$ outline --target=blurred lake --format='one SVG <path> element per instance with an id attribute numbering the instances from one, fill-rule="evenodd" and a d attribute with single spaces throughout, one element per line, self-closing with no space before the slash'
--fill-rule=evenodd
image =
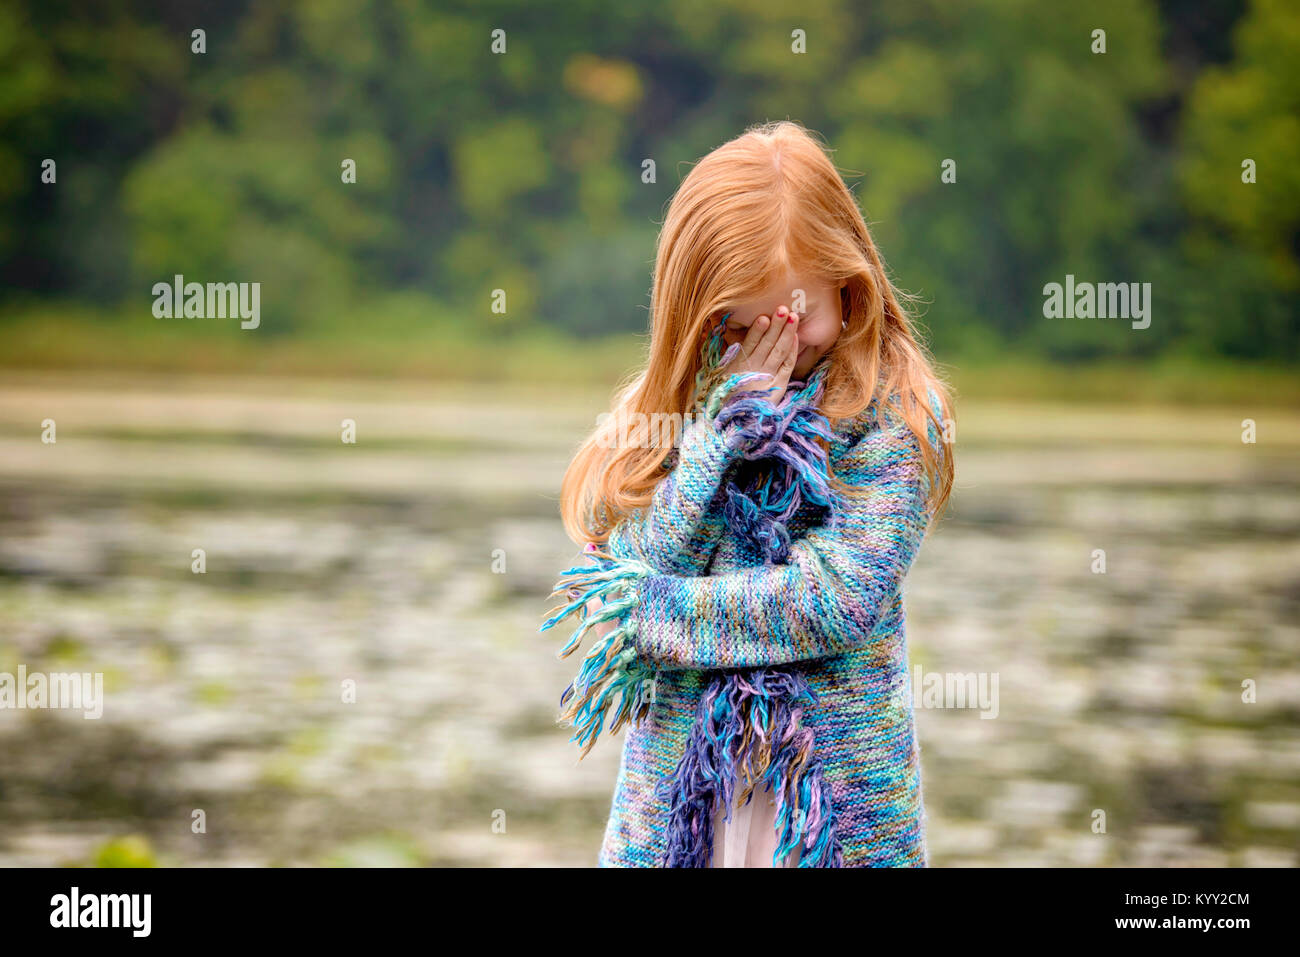
<path id="1" fill-rule="evenodd" d="M 182 865 L 595 865 L 622 741 L 607 735 L 584 762 L 553 715 L 578 662 L 554 655 L 570 630 L 538 633 L 555 576 L 579 556 L 557 519 L 558 485 L 574 445 L 607 406 L 608 390 L 564 393 L 520 388 L 4 373 L 0 398 L 0 672 L 103 671 L 107 701 L 99 721 L 68 711 L 0 711 L 0 865 L 95 864 L 125 859 Z M 1297 865 L 1300 829 L 1300 413 L 1265 408 L 1183 409 L 992 404 L 957 400 L 958 486 L 949 516 L 923 547 L 906 589 L 912 664 L 924 672 L 997 675 L 997 718 L 970 708 L 918 709 L 931 865 Z M 1258 442 L 1241 442 L 1242 419 L 1257 421 Z M 356 421 L 356 444 L 341 441 L 343 419 Z M 44 419 L 55 420 L 57 442 L 41 443 Z M 206 573 L 191 572 L 193 550 L 206 551 Z M 204 811 L 206 832 L 192 832 L 195 809 Z M 1241 701 L 1246 680 L 1257 687 L 1257 702 Z M 1094 573 L 1096 549 L 1105 550 L 1105 574 Z"/>

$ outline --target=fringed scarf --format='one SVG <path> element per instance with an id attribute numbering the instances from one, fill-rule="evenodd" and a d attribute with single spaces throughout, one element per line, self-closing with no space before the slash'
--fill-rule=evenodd
<path id="1" fill-rule="evenodd" d="M 801 671 L 795 666 L 717 671 L 709 674 L 691 734 L 673 777 L 660 784 L 660 796 L 671 804 L 664 867 L 710 867 L 714 840 L 712 815 L 721 806 L 728 822 L 736 800 L 749 803 L 758 784 L 775 794 L 777 843 L 772 866 L 777 866 L 798 848 L 801 852 L 798 867 L 841 867 L 842 850 L 835 838 L 835 817 L 811 730 L 800 724 L 805 706 L 817 700 Z M 749 469 L 747 479 L 738 474 L 726 484 L 724 514 L 728 528 L 757 549 L 765 564 L 786 564 L 791 544 L 787 526 L 804 501 L 826 508 L 831 522 L 837 513 L 828 475 L 828 453 L 815 440 L 832 438 L 829 422 L 818 408 L 824 391 L 825 366 L 812 372 L 806 383 L 794 382 L 773 415 L 764 392 L 739 394 L 719 416 L 719 427 L 736 415 L 757 416 L 761 436 L 745 453 L 745 458 L 771 467 Z M 720 356 L 724 315 L 706 347 L 705 369 L 697 380 L 699 390 L 709 387 L 705 378 L 732 359 L 739 345 Z"/>

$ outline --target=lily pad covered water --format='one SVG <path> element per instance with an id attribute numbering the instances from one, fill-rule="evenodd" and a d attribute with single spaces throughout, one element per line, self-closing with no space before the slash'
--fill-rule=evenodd
<path id="1" fill-rule="evenodd" d="M 9 376 L 0 392 L 0 673 L 102 673 L 103 717 L 88 720 L 75 710 L 0 709 L 0 864 L 175 865 L 594 865 L 618 765 L 617 737 L 583 760 L 553 716 L 576 664 L 554 657 L 562 637 L 538 633 L 556 573 L 578 559 L 557 518 L 559 481 L 575 444 L 605 408 L 606 395 L 455 386 Z M 958 484 L 949 516 L 923 547 L 905 592 L 932 865 L 1297 865 L 1300 830 L 1300 415 L 1262 410 L 958 405 Z M 1242 444 L 1240 420 L 1258 420 L 1258 442 Z M 54 421 L 56 442 L 42 442 L 43 421 Z"/>

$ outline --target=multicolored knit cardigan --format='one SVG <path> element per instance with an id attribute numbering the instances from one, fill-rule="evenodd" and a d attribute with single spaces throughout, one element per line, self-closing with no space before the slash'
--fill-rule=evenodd
<path id="1" fill-rule="evenodd" d="M 562 571 L 554 593 L 569 600 L 540 626 L 543 632 L 572 614 L 581 622 L 559 655 L 570 655 L 593 626 L 608 621 L 615 626 L 592 645 L 560 703 L 585 756 L 609 720 L 611 733 L 629 724 L 599 865 L 708 867 L 712 856 L 713 814 L 770 787 L 775 797 L 778 839 L 773 866 L 798 849 L 800 866 L 926 866 L 919 751 L 913 718 L 901 586 L 925 533 L 928 486 L 916 438 L 903 422 L 872 405 L 837 434 L 817 408 L 824 388 L 824 363 L 775 404 L 763 393 L 740 388 L 760 375 L 732 375 L 713 385 L 736 347 L 721 357 L 717 332 L 707 347 L 693 416 L 683 430 L 672 471 L 659 483 L 648 509 L 615 525 L 603 550 L 590 542 L 584 555 L 591 564 Z M 853 492 L 839 496 L 828 482 L 830 468 Z M 944 452 L 932 425 L 929 440 L 940 456 Z"/>

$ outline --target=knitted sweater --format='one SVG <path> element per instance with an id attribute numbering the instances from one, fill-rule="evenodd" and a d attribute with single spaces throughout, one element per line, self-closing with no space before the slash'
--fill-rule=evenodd
<path id="1" fill-rule="evenodd" d="M 628 726 L 599 864 L 603 866 L 709 866 L 713 811 L 767 784 L 777 796 L 778 862 L 800 848 L 799 866 L 926 866 L 919 750 L 913 718 L 901 586 L 925 534 L 927 483 L 916 438 L 905 424 L 873 405 L 834 433 L 816 407 L 824 381 L 824 366 L 777 405 L 737 388 L 752 376 L 732 376 L 711 391 L 681 436 L 674 468 L 656 488 L 649 508 L 617 524 L 604 549 L 587 545 L 588 566 L 567 569 L 556 586 L 572 600 L 541 626 L 544 631 L 574 613 L 581 621 L 561 655 L 572 653 L 595 623 L 616 625 L 589 649 L 577 678 L 561 699 L 585 755 L 609 719 L 611 732 Z M 853 492 L 837 496 L 824 481 L 828 464 Z M 941 457 L 945 452 L 932 425 L 928 439 Z M 604 600 L 599 612 L 586 611 L 592 597 Z M 812 441 L 817 435 L 829 440 L 829 453 Z"/>

